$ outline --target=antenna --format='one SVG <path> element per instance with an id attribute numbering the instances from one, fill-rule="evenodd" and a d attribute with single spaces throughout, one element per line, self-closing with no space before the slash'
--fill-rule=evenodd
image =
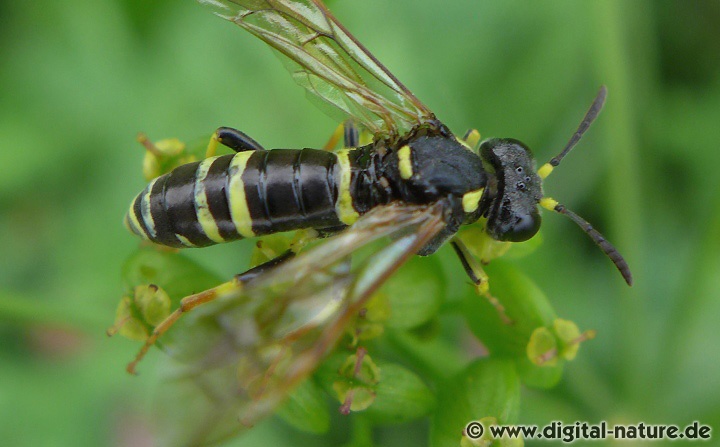
<path id="1" fill-rule="evenodd" d="M 587 221 L 550 197 L 546 197 L 540 200 L 540 205 L 549 210 L 565 215 L 580 227 L 599 247 L 605 255 L 609 257 L 625 280 L 630 287 L 633 282 L 632 274 L 628 265 L 624 258 L 612 244 L 605 239 L 603 235 L 599 232 Z"/>
<path id="2" fill-rule="evenodd" d="M 595 229 L 590 223 L 550 197 L 544 197 L 538 202 L 542 207 L 566 216 L 582 229 L 614 264 L 630 287 L 633 281 L 629 266 L 623 257 L 613 245 L 605 239 L 603 235 Z M 562 160 L 576 145 L 598 116 L 604 105 L 607 95 L 607 88 L 603 85 L 599 90 L 592 104 L 577 129 L 561 152 L 538 170 L 537 174 L 544 180 Z"/>
<path id="3" fill-rule="evenodd" d="M 560 154 L 554 157 L 537 171 L 538 175 L 543 179 L 547 177 L 551 173 L 553 169 L 559 165 L 562 160 L 576 145 L 590 126 L 598 116 L 604 105 L 607 95 L 607 90 L 606 86 L 602 85 L 599 90 L 593 102 L 577 129 L 568 142 Z"/>

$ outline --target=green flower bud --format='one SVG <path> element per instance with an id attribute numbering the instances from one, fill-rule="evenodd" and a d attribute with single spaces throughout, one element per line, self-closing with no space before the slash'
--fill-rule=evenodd
<path id="1" fill-rule="evenodd" d="M 525 383 L 530 386 L 541 388 L 548 388 L 555 385 L 560 379 L 565 361 L 574 359 L 578 351 L 580 342 L 594 337 L 595 331 L 588 331 L 581 333 L 575 323 L 569 320 L 555 319 L 552 324 L 551 328 L 545 327 L 539 327 L 532 334 L 527 346 L 527 360 L 520 361 L 520 369 Z"/>
<path id="2" fill-rule="evenodd" d="M 342 405 L 340 411 L 346 415 L 351 411 L 361 411 L 367 409 L 375 400 L 377 386 L 380 380 L 380 371 L 377 366 L 367 354 L 364 348 L 359 348 L 357 353 L 348 357 L 338 372 L 339 378 L 333 383 L 332 387 Z"/>
<path id="3" fill-rule="evenodd" d="M 595 338 L 596 332 L 593 330 L 589 330 L 581 333 L 579 329 L 575 323 L 569 320 L 557 319 L 553 323 L 553 328 L 559 342 L 560 350 L 560 356 L 567 360 L 573 360 L 576 356 L 581 342 Z"/>
<path id="4" fill-rule="evenodd" d="M 472 331 L 494 355 L 509 356 L 517 359 L 526 357 L 526 348 L 531 335 L 538 327 L 549 327 L 556 317 L 555 313 L 543 292 L 526 276 L 510 264 L 498 260 L 486 267 L 489 273 L 491 294 L 498 299 L 511 323 L 504 322 L 497 310 L 486 298 L 479 296 L 469 289 L 463 304 L 463 310 Z"/>
<path id="5" fill-rule="evenodd" d="M 561 378 L 565 360 L 572 360 L 577 353 L 578 343 L 593 336 L 594 332 L 580 333 L 575 324 L 569 321 L 558 319 L 554 311 L 543 292 L 528 278 L 513 266 L 499 260 L 487 267 L 490 279 L 490 290 L 504 308 L 505 313 L 512 323 L 507 324 L 488 301 L 470 292 L 465 300 L 463 309 L 472 332 L 480 339 L 493 355 L 511 358 L 515 360 L 524 383 L 529 386 L 541 388 L 548 388 L 555 385 Z"/>
<path id="6" fill-rule="evenodd" d="M 172 300 L 173 308 L 177 306 L 180 299 L 191 294 L 214 287 L 222 283 L 223 279 L 214 274 L 187 258 L 181 253 L 159 250 L 154 247 L 142 247 L 132 254 L 123 267 L 123 279 L 127 290 L 134 290 L 135 286 L 154 284 L 163 289 Z"/>
<path id="7" fill-rule="evenodd" d="M 549 329 L 545 327 L 538 327 L 532 334 L 527 346 L 527 355 L 531 362 L 539 366 L 553 366 L 557 365 L 557 340 L 553 332 Z"/>
<path id="8" fill-rule="evenodd" d="M 137 139 L 146 149 L 142 170 L 145 179 L 149 181 L 159 176 L 169 172 L 181 165 L 197 160 L 199 158 L 186 152 L 186 145 L 181 141 L 176 138 L 165 139 L 152 142 L 142 133 Z"/>
<path id="9" fill-rule="evenodd" d="M 155 285 L 143 285 L 135 287 L 134 299 L 135 303 L 140 311 L 145 322 L 151 326 L 156 326 L 160 323 L 170 314 L 171 308 L 171 300 L 164 290 Z"/>
<path id="10" fill-rule="evenodd" d="M 222 283 L 221 279 L 179 253 L 150 247 L 141 247 L 126 262 L 123 269 L 123 279 L 126 287 L 132 291 L 130 301 L 123 299 L 118 308 L 118 315 L 114 326 L 108 330 L 109 335 L 116 332 L 135 340 L 145 340 L 155 326 L 180 305 L 181 299 L 192 294 L 215 287 Z M 218 336 L 216 324 L 209 320 L 200 322 L 201 311 L 193 313 L 192 318 L 181 318 L 162 338 L 162 346 L 171 347 L 175 358 L 188 360 L 202 358 Z M 188 332 L 182 328 L 192 324 L 194 331 Z M 125 322 L 121 324 L 122 317 Z"/>
<path id="11" fill-rule="evenodd" d="M 163 321 L 170 313 L 171 304 L 170 299 L 164 290 L 155 285 L 142 285 L 134 288 L 132 296 L 126 296 L 122 298 L 116 311 L 116 317 L 114 325 L 108 331 L 108 336 L 116 333 L 133 340 L 143 341 L 147 339 L 153 327 Z"/>
<path id="12" fill-rule="evenodd" d="M 111 336 L 117 333 L 126 338 L 138 341 L 145 341 L 149 335 L 149 331 L 146 324 L 144 324 L 142 320 L 136 316 L 137 312 L 133 301 L 133 297 L 126 296 L 121 299 L 118 305 L 116 312 L 116 316 L 114 324 L 106 333 Z"/>

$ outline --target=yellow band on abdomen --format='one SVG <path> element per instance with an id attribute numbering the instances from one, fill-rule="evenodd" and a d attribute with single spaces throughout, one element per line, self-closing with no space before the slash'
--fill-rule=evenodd
<path id="1" fill-rule="evenodd" d="M 152 240 L 157 239 L 157 233 L 155 227 L 155 223 L 151 211 L 150 197 L 155 184 L 158 179 L 154 178 L 150 183 L 146 189 L 145 193 L 142 196 L 140 205 L 141 211 L 141 216 L 140 216 L 143 220 L 148 231 L 148 238 Z"/>
<path id="2" fill-rule="evenodd" d="M 206 236 L 212 241 L 218 243 L 225 242 L 224 238 L 220 235 L 217 223 L 215 219 L 212 215 L 209 209 L 207 194 L 205 188 L 205 180 L 211 165 L 218 157 L 212 157 L 203 160 L 198 167 L 196 172 L 195 185 L 194 200 L 197 218 Z"/>
<path id="3" fill-rule="evenodd" d="M 254 237 L 255 235 L 252 229 L 252 222 L 245 194 L 245 186 L 242 180 L 242 175 L 246 167 L 248 159 L 255 151 L 246 151 L 235 154 L 229 166 L 228 172 L 230 177 L 227 194 L 230 215 L 238 233 L 243 237 L 248 238 Z"/>

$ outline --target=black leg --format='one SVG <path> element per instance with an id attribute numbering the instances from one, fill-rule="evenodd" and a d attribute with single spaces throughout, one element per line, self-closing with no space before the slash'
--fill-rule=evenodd
<path id="1" fill-rule="evenodd" d="M 497 298 L 490 294 L 489 289 L 489 278 L 477 260 L 469 251 L 465 245 L 458 237 L 452 239 L 451 244 L 461 262 L 466 273 L 473 283 L 478 294 L 486 298 L 497 311 L 499 316 L 505 324 L 511 324 L 512 320 L 506 315 L 504 308 Z"/>
<path id="2" fill-rule="evenodd" d="M 355 124 L 353 120 L 349 119 L 344 122 L 344 148 L 354 148 L 359 147 L 359 130 Z"/>
<path id="3" fill-rule="evenodd" d="M 227 127 L 220 127 L 214 132 L 219 143 L 232 149 L 237 152 L 265 150 L 262 146 L 250 137 L 239 130 Z"/>
<path id="4" fill-rule="evenodd" d="M 246 272 L 236 275 L 235 280 L 241 283 L 245 283 L 263 274 L 285 261 L 294 257 L 296 253 L 292 250 L 288 250 L 280 255 L 246 271 Z"/>
<path id="5" fill-rule="evenodd" d="M 339 125 L 337 127 L 323 148 L 325 150 L 331 151 L 335 149 L 342 135 L 343 138 L 343 148 L 355 148 L 360 146 L 360 133 L 358 128 L 352 120 L 348 119 Z"/>

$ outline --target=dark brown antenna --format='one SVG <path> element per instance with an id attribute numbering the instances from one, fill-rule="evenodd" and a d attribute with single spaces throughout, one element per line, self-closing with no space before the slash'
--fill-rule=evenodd
<path id="1" fill-rule="evenodd" d="M 607 88 L 603 85 L 599 90 L 593 102 L 577 129 L 561 152 L 538 170 L 538 175 L 544 179 L 551 173 L 553 169 L 559 165 L 562 160 L 576 145 L 600 113 L 604 105 L 607 95 Z"/>
<path id="2" fill-rule="evenodd" d="M 628 265 L 624 258 L 614 246 L 604 238 L 604 236 L 599 232 L 587 221 L 553 199 L 546 197 L 539 202 L 545 208 L 566 216 L 578 225 L 599 247 L 610 259 L 619 271 L 629 286 L 631 286 L 633 282 L 632 274 Z"/>
<path id="3" fill-rule="evenodd" d="M 579 226 L 613 262 L 627 283 L 631 287 L 633 281 L 629 266 L 623 257 L 613 245 L 605 239 L 603 235 L 595 229 L 591 224 L 550 197 L 543 197 L 539 203 L 542 207 L 566 216 Z M 607 88 L 603 85 L 599 90 L 594 100 L 577 129 L 561 152 L 538 170 L 537 174 L 544 180 L 562 160 L 576 145 L 598 116 L 604 105 L 607 95 Z"/>

